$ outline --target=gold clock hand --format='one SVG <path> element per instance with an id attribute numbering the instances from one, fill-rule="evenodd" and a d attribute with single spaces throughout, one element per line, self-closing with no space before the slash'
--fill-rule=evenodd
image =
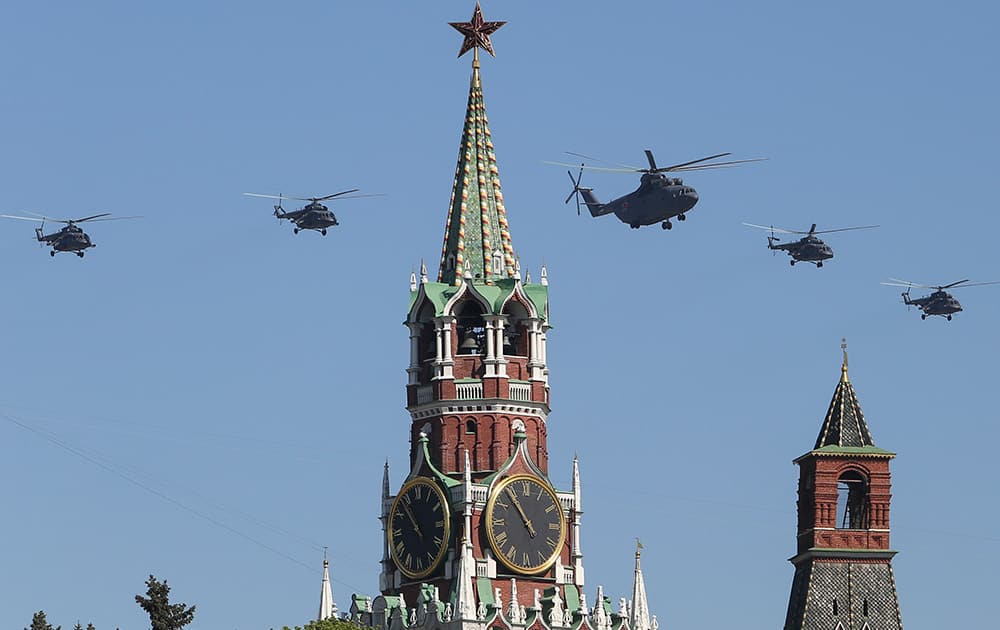
<path id="1" fill-rule="evenodd" d="M 508 487 L 507 492 L 521 517 L 528 531 L 530 537 L 534 538 L 536 534 L 531 522 L 527 517 L 515 493 Z"/>
<path id="2" fill-rule="evenodd" d="M 415 529 L 420 539 L 423 540 L 423 535 L 420 527 L 412 511 L 409 506 L 403 501 L 403 506 L 404 510 Z"/>

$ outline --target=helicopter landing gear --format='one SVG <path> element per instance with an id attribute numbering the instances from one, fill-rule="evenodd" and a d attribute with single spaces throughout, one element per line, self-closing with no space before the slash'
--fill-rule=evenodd
<path id="1" fill-rule="evenodd" d="M 326 236 L 327 234 L 327 228 L 326 230 L 325 228 L 321 230 L 321 235 Z"/>
<path id="2" fill-rule="evenodd" d="M 56 251 L 55 250 L 51 250 L 50 252 L 50 256 L 53 257 L 56 255 Z"/>
<path id="3" fill-rule="evenodd" d="M 952 314 L 951 316 L 950 314 L 946 316 L 947 321 L 951 321 L 952 319 Z"/>
<path id="4" fill-rule="evenodd" d="M 300 230 L 297 227 L 293 229 L 293 233 L 296 234 L 298 234 Z"/>
<path id="5" fill-rule="evenodd" d="M 795 259 L 791 259 L 793 260 L 790 260 L 790 265 L 794 267 L 797 261 Z"/>
<path id="6" fill-rule="evenodd" d="M 633 229 L 637 229 L 641 226 L 637 224 L 630 224 L 630 227 Z"/>
<path id="7" fill-rule="evenodd" d="M 668 220 L 662 221 L 661 228 L 665 230 L 669 230 L 673 227 L 671 222 Z"/>
<path id="8" fill-rule="evenodd" d="M 922 320 L 926 320 L 927 315 L 925 314 L 921 314 L 921 318 Z"/>
<path id="9" fill-rule="evenodd" d="M 83 258 L 84 256 L 84 252 L 82 251 L 78 251 L 76 252 L 75 252 L 78 257 Z"/>
<path id="10" fill-rule="evenodd" d="M 816 263 L 816 267 L 818 268 L 822 268 L 823 267 L 823 263 L 824 262 L 820 261 Z"/>
<path id="11" fill-rule="evenodd" d="M 680 221 L 684 221 L 686 220 L 686 216 L 683 214 L 679 214 L 676 218 Z"/>

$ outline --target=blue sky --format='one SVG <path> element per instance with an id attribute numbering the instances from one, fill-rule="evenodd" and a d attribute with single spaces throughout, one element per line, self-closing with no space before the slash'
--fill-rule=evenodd
<path id="1" fill-rule="evenodd" d="M 535 279 L 544 261 L 551 279 L 551 476 L 568 488 L 573 454 L 580 454 L 585 510 L 582 539 L 590 598 L 599 583 L 615 599 L 629 590 L 634 538 L 641 537 L 651 606 L 663 627 L 774 627 L 782 623 L 792 575 L 797 470 L 790 461 L 811 447 L 839 376 L 841 336 L 850 342 L 852 379 L 878 445 L 895 451 L 892 524 L 897 584 L 907 629 L 982 626 L 989 618 L 1000 545 L 992 444 L 999 438 L 995 400 L 1000 289 L 986 286 L 955 293 L 967 310 L 951 321 L 918 319 L 882 281 L 891 276 L 927 283 L 1000 280 L 995 258 L 998 112 L 996 7 L 983 2 L 701 3 L 486 2 L 485 18 L 510 22 L 493 37 L 498 58 L 483 61 L 483 82 L 515 248 Z M 84 260 L 39 250 L 27 222 L 0 223 L 0 263 L 6 300 L 0 312 L 0 458 L 6 551 L 0 578 L 0 628 L 24 627 L 39 608 L 55 623 L 137 628 L 148 622 L 133 601 L 150 572 L 171 582 L 175 598 L 199 606 L 194 628 L 265 628 L 307 621 L 317 608 L 323 545 L 330 547 L 336 602 L 346 609 L 352 592 L 377 592 L 380 468 L 388 459 L 395 488 L 405 475 L 409 419 L 404 406 L 408 277 L 423 257 L 436 270 L 468 87 L 470 57 L 455 60 L 461 38 L 445 22 L 469 19 L 473 2 L 9 3 L 0 8 L 0 169 L 5 188 L 0 213 L 34 212 L 69 218 L 106 211 L 145 219 L 93 225 L 96 247 Z M 564 169 L 541 164 L 568 150 L 639 165 L 649 147 L 662 165 L 724 151 L 769 162 L 686 176 L 702 199 L 683 225 L 634 231 L 610 218 L 575 217 Z M 242 198 L 240 192 L 326 194 L 353 187 L 386 196 L 335 205 L 341 224 L 325 238 L 277 224 L 266 201 Z M 740 225 L 744 221 L 799 229 L 879 224 L 881 229 L 830 236 L 836 255 L 821 271 L 769 255 L 763 234 Z M 583 179 L 604 200 L 630 191 L 632 176 L 594 173 Z"/>

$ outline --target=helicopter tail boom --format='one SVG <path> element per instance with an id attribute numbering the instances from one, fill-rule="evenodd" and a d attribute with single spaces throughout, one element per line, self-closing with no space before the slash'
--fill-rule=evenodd
<path id="1" fill-rule="evenodd" d="M 614 210 L 613 208 L 601 203 L 590 188 L 579 188 L 579 192 L 583 197 L 584 202 L 593 217 L 597 217 L 612 213 Z"/>

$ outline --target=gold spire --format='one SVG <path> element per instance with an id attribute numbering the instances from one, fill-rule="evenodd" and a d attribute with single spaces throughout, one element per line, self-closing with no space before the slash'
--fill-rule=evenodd
<path id="1" fill-rule="evenodd" d="M 636 538 L 636 547 L 635 558 L 638 560 L 641 556 L 641 552 L 644 547 L 641 542 L 639 538 Z"/>
<path id="2" fill-rule="evenodd" d="M 842 372 L 841 381 L 846 383 L 849 382 L 848 373 L 848 359 L 846 337 L 843 337 L 841 346 L 843 353 L 843 357 Z"/>

